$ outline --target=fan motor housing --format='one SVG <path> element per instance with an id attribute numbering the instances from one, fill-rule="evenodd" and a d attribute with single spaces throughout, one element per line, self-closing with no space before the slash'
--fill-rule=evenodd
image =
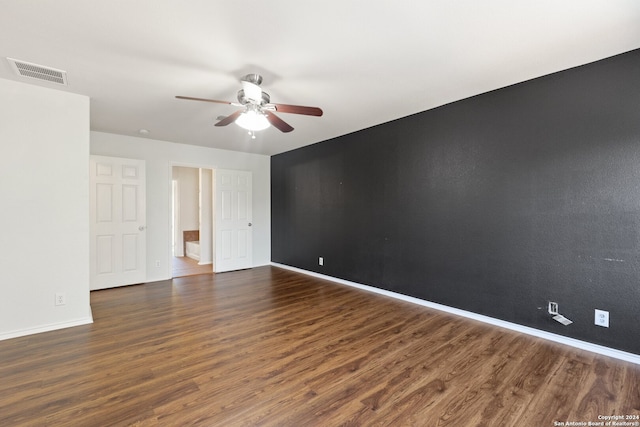
<path id="1" fill-rule="evenodd" d="M 237 94 L 237 98 L 239 103 L 243 105 L 250 103 L 249 99 L 245 96 L 245 93 L 243 89 L 240 89 Z M 261 97 L 261 101 L 259 105 L 263 106 L 270 103 L 270 98 L 269 94 L 263 91 L 262 92 Z"/>

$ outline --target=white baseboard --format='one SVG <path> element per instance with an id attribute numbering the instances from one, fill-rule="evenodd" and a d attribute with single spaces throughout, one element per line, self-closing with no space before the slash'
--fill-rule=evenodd
<path id="1" fill-rule="evenodd" d="M 89 317 L 77 319 L 69 321 L 63 322 L 44 325 L 32 328 L 23 329 L 6 333 L 0 334 L 0 341 L 24 336 L 61 329 L 77 326 L 89 324 L 93 323 L 93 319 L 91 315 Z"/>
<path id="2" fill-rule="evenodd" d="M 200 259 L 200 258 L 199 254 L 191 252 L 187 252 L 186 254 L 186 258 L 187 257 L 194 260 L 199 261 Z"/>
<path id="3" fill-rule="evenodd" d="M 353 282 L 281 264 L 272 262 L 271 265 L 303 274 L 383 295 L 460 316 L 540 338 L 610 357 L 640 365 L 640 355 L 635 354 L 575 339 L 529 327 L 509 322 L 483 315 L 404 295 L 378 288 Z"/>

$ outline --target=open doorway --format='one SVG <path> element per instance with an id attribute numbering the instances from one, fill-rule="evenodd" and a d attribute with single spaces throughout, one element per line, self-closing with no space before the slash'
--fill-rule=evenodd
<path id="1" fill-rule="evenodd" d="M 172 166 L 171 214 L 172 234 L 171 238 L 172 258 L 172 277 L 180 277 L 199 274 L 213 274 L 213 198 L 212 177 L 213 171 L 209 169 L 178 166 Z"/>

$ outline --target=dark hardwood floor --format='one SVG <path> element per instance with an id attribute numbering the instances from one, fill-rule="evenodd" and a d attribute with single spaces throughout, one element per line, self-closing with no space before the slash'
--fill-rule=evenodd
<path id="1" fill-rule="evenodd" d="M 640 366 L 607 358 L 393 299 L 268 266 L 236 272 L 186 277 L 170 281 L 92 292 L 93 324 L 0 342 L 0 426 L 188 426 L 496 426 L 549 427 L 568 421 L 599 422 L 599 416 L 620 415 L 640 416 Z"/>
<path id="2" fill-rule="evenodd" d="M 213 274 L 213 265 L 211 264 L 201 265 L 195 260 L 185 256 L 183 257 L 178 257 L 174 256 L 172 259 L 172 276 L 173 278 L 188 276 L 200 274 Z"/>

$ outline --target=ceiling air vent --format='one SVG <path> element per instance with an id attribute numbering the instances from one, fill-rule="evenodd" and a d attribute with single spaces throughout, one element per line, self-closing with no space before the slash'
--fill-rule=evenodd
<path id="1" fill-rule="evenodd" d="M 7 58 L 13 69 L 19 76 L 40 80 L 67 86 L 67 81 L 66 72 L 61 70 L 56 69 L 11 58 Z"/>

